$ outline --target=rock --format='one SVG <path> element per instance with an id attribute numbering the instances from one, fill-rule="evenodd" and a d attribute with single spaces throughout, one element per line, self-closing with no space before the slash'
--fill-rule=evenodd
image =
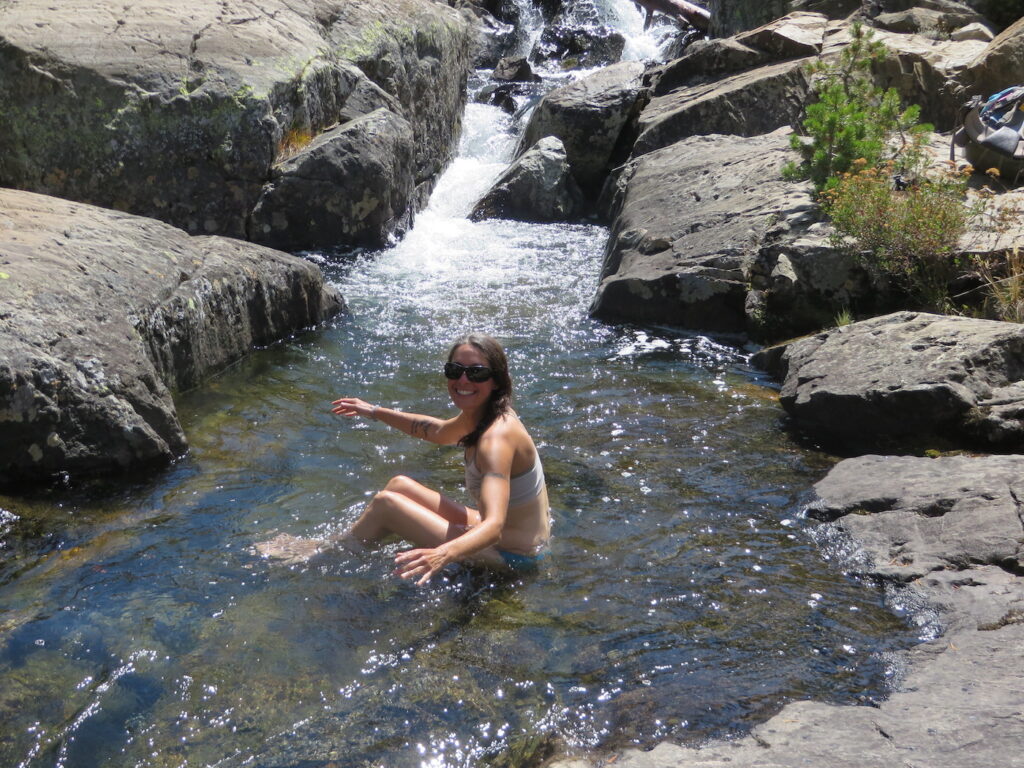
<path id="1" fill-rule="evenodd" d="M 566 153 L 562 141 L 555 137 L 543 138 L 516 160 L 500 177 L 474 208 L 470 216 L 472 220 L 492 218 L 509 218 L 522 221 L 565 221 L 578 217 L 585 209 L 584 198 L 571 173 Z"/>
<path id="2" fill-rule="evenodd" d="M 809 94 L 808 78 L 803 68 L 807 60 L 795 60 L 764 66 L 710 83 L 682 87 L 651 99 L 641 113 L 638 127 L 639 135 L 633 147 L 633 155 L 638 156 L 670 145 L 687 137 L 711 134 L 730 134 L 747 137 L 768 133 L 781 127 L 798 124 L 803 115 L 803 106 Z"/>
<path id="3" fill-rule="evenodd" d="M 908 312 L 900 312 L 852 324 L 757 354 L 755 363 L 776 371 L 783 380 L 780 400 L 798 430 L 840 453 L 848 454 L 891 444 L 921 449 L 938 445 L 1020 447 L 1024 438 L 1024 326 L 1002 322 Z"/>
<path id="4" fill-rule="evenodd" d="M 1011 573 L 1024 572 L 1024 545 L 1021 540 L 1021 505 L 1024 498 L 1024 456 L 953 456 L 934 458 L 871 455 L 841 461 L 815 488 L 818 499 L 807 508 L 810 517 L 829 522 L 840 520 L 839 525 L 852 535 L 868 556 L 863 572 L 893 580 L 911 582 L 938 570 L 964 571 L 975 565 L 995 565 Z"/>
<path id="5" fill-rule="evenodd" d="M 769 58 L 766 53 L 741 44 L 731 37 L 722 39 L 698 40 L 689 45 L 682 56 L 656 69 L 651 72 L 652 92 L 655 96 L 664 95 L 682 87 L 706 83 L 722 76 L 751 69 L 767 62 Z"/>
<path id="6" fill-rule="evenodd" d="M 510 115 L 514 115 L 519 108 L 515 97 L 517 91 L 514 84 L 507 83 L 498 85 L 492 83 L 480 89 L 474 97 L 474 102 L 496 106 Z"/>
<path id="7" fill-rule="evenodd" d="M 1008 87 L 1020 84 L 1024 75 L 1024 19 L 1022 17 L 1001 33 L 979 53 L 969 64 L 967 74 L 972 93 L 987 96 Z"/>
<path id="8" fill-rule="evenodd" d="M 984 23 L 977 22 L 968 24 L 953 31 L 950 35 L 950 39 L 956 41 L 975 40 L 985 42 L 990 42 L 994 39 L 995 35 L 991 29 Z"/>
<path id="9" fill-rule="evenodd" d="M 534 73 L 529 63 L 525 57 L 511 57 L 502 59 L 496 66 L 492 75 L 492 79 L 504 82 L 538 82 L 542 79 Z"/>
<path id="10" fill-rule="evenodd" d="M 557 136 L 564 144 L 574 176 L 586 195 L 596 197 L 611 167 L 621 161 L 616 151 L 624 130 L 629 122 L 642 86 L 643 65 L 637 62 L 625 62 L 603 69 L 578 81 L 548 93 L 531 115 L 520 145 L 520 153 L 545 136 Z"/>
<path id="11" fill-rule="evenodd" d="M 539 64 L 557 61 L 563 69 L 590 68 L 612 64 L 619 61 L 625 46 L 625 39 L 622 34 L 608 27 L 582 27 L 558 25 L 550 25 L 544 29 L 529 58 Z"/>
<path id="12" fill-rule="evenodd" d="M 277 248 L 294 251 L 329 243 L 345 243 L 375 248 L 383 247 L 392 233 L 404 233 L 410 225 L 410 209 L 416 186 L 413 163 L 414 133 L 408 122 L 391 111 L 380 109 L 319 135 L 312 143 L 273 169 L 272 175 L 253 211 L 248 234 L 251 240 Z"/>
<path id="13" fill-rule="evenodd" d="M 891 294 L 861 266 L 855 253 L 833 246 L 830 226 L 817 220 L 820 216 L 811 191 L 806 189 L 806 208 L 795 205 L 792 213 L 769 228 L 748 272 L 751 290 L 747 297 L 748 332 L 760 341 L 790 338 L 835 325 L 837 316 L 849 310 L 863 315 L 894 308 Z"/>
<path id="14" fill-rule="evenodd" d="M 940 3 L 931 2 L 931 7 L 916 6 L 893 12 L 880 14 L 874 18 L 873 25 L 893 32 L 906 33 L 915 33 L 939 39 L 949 37 L 952 31 L 967 24 L 984 22 L 984 18 L 963 4 L 954 2 Z"/>
<path id="15" fill-rule="evenodd" d="M 194 237 L 160 222 L 26 192 L 0 189 L 0 416 L 0 482 L 2 486 L 50 481 L 58 473 L 77 475 L 133 471 L 149 465 L 164 464 L 188 449 L 170 392 L 192 388 L 251 350 L 327 318 L 342 308 L 340 296 L 325 285 L 318 267 L 295 257 L 241 241 L 218 237 Z"/>
<path id="16" fill-rule="evenodd" d="M 519 41 L 518 31 L 514 24 L 501 21 L 482 9 L 474 8 L 479 24 L 476 49 L 472 61 L 473 68 L 494 68 L 500 60 L 516 49 Z"/>
<path id="17" fill-rule="evenodd" d="M 874 68 L 876 82 L 883 88 L 892 87 L 898 92 L 904 104 L 918 104 L 921 108 L 921 120 L 932 123 L 938 131 L 950 131 L 957 125 L 962 105 L 966 98 L 963 83 L 969 78 L 968 67 L 986 45 L 978 40 L 951 41 L 930 39 L 920 35 L 897 34 L 876 29 L 875 38 L 885 44 L 891 53 L 886 60 Z"/>
<path id="18" fill-rule="evenodd" d="M 84 13 L 65 4 L 28 0 L 0 8 L 0 183 L 154 217 L 191 232 L 245 236 L 247 222 L 275 165 L 295 142 L 302 144 L 334 126 L 384 106 L 411 124 L 416 142 L 411 173 L 425 190 L 449 160 L 459 131 L 474 30 L 464 15 L 432 0 L 327 0 L 310 4 L 270 0 L 257 6 L 238 0 L 196 0 L 184 14 L 178 6 L 116 4 L 103 0 Z"/>
<path id="19" fill-rule="evenodd" d="M 590 312 L 603 319 L 662 324 L 714 332 L 742 332 L 746 329 L 745 308 L 750 266 L 771 224 L 800 217 L 808 208 L 808 187 L 783 181 L 780 172 L 784 163 L 792 158 L 786 129 L 749 139 L 732 136 L 696 136 L 628 161 L 604 201 L 612 226 L 598 290 Z"/>
<path id="20" fill-rule="evenodd" d="M 738 44 L 762 51 L 777 59 L 799 58 L 816 55 L 822 51 L 828 20 L 824 14 L 816 13 L 791 13 L 751 31 L 737 35 L 734 39 Z"/>

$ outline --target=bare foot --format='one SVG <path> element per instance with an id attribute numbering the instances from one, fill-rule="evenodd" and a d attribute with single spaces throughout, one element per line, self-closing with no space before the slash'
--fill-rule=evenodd
<path id="1" fill-rule="evenodd" d="M 254 547 L 256 553 L 265 558 L 281 561 L 282 565 L 290 565 L 304 563 L 323 550 L 325 542 L 317 539 L 307 539 L 298 537 L 285 533 L 280 533 L 272 539 L 257 543 Z"/>

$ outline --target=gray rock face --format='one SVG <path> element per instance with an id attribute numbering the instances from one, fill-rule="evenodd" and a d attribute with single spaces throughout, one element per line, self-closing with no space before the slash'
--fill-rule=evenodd
<path id="1" fill-rule="evenodd" d="M 1024 327 L 1011 323 L 908 312 L 901 312 L 849 325 L 758 354 L 756 363 L 770 367 L 777 361 L 783 384 L 780 400 L 799 430 L 845 454 L 895 442 L 923 448 L 944 444 L 1020 448 L 1024 440 Z"/>
<path id="2" fill-rule="evenodd" d="M 170 391 L 187 389 L 259 346 L 318 322 L 342 309 L 339 295 L 325 286 L 319 269 L 300 259 L 245 242 L 219 237 L 194 237 L 160 222 L 30 193 L 0 189 L 0 359 L 0 485 L 47 481 L 58 473 L 112 473 L 166 462 L 185 451 L 188 445 L 176 415 Z"/>
<path id="3" fill-rule="evenodd" d="M 471 22 L 447 6 L 427 0 L 270 0 L 257 6 L 238 0 L 197 0 L 184 11 L 174 4 L 58 4 L 26 0 L 0 8 L 0 184 L 152 216 L 192 232 L 245 236 L 247 220 L 271 177 L 271 170 L 296 137 L 305 142 L 333 126 L 385 106 L 413 127 L 415 151 L 409 172 L 426 189 L 448 160 L 459 128 L 473 35 Z"/>
<path id="4" fill-rule="evenodd" d="M 890 52 L 889 58 L 875 69 L 876 81 L 883 87 L 896 89 L 904 104 L 918 104 L 921 108 L 921 119 L 930 122 L 940 131 L 950 131 L 957 123 L 961 106 L 965 99 L 962 83 L 971 78 L 967 69 L 985 47 L 986 43 L 976 40 L 937 40 L 918 34 L 896 34 L 877 29 L 874 38 L 884 43 Z"/>
<path id="5" fill-rule="evenodd" d="M 500 177 L 473 209 L 470 218 L 476 220 L 491 218 L 510 218 L 515 220 L 544 222 L 569 220 L 583 213 L 585 206 L 584 198 L 571 173 L 566 153 L 561 141 L 555 137 L 548 137 L 541 140 L 515 161 Z"/>
<path id="6" fill-rule="evenodd" d="M 799 58 L 815 55 L 821 52 L 829 20 L 824 14 L 818 13 L 795 12 L 770 22 L 758 28 L 738 35 L 734 38 L 737 43 L 762 51 L 777 59 Z"/>
<path id="7" fill-rule="evenodd" d="M 799 122 L 809 90 L 807 76 L 804 70 L 805 60 L 794 60 L 769 65 L 730 76 L 714 82 L 682 87 L 660 96 L 654 96 L 639 117 L 639 135 L 633 147 L 634 156 L 660 149 L 690 136 L 713 134 L 729 134 L 748 137 L 767 133 Z"/>
<path id="8" fill-rule="evenodd" d="M 394 113 L 382 108 L 322 134 L 308 146 L 273 170 L 272 182 L 265 186 L 252 214 L 249 230 L 250 239 L 284 250 L 297 250 L 317 244 L 342 242 L 378 248 L 383 247 L 391 233 L 408 230 L 416 183 L 413 171 L 414 133 L 408 122 Z"/>
<path id="9" fill-rule="evenodd" d="M 546 136 L 557 136 L 564 144 L 574 176 L 586 194 L 596 197 L 616 156 L 615 149 L 622 133 L 630 118 L 641 88 L 642 64 L 635 62 L 624 62 L 601 70 L 589 76 L 547 94 L 531 116 L 520 145 L 521 153 Z"/>
<path id="10" fill-rule="evenodd" d="M 733 136 L 696 136 L 628 161 L 607 204 L 612 227 L 599 287 L 590 311 L 603 319 L 662 323 L 717 332 L 741 332 L 746 328 L 745 309 L 749 269 L 771 223 L 804 216 L 809 206 L 806 186 L 782 181 L 779 169 L 792 156 L 788 146 L 788 130 L 746 139 Z"/>
<path id="11" fill-rule="evenodd" d="M 1020 18 L 1001 33 L 979 53 L 969 66 L 969 74 L 975 92 L 987 95 L 1020 83 L 1024 72 L 1024 18 Z"/>
<path id="12" fill-rule="evenodd" d="M 654 70 L 652 74 L 652 92 L 654 96 L 663 96 L 681 87 L 696 85 L 731 74 L 751 69 L 769 61 L 769 56 L 764 52 L 739 43 L 733 37 L 693 41 L 682 56 Z"/>
<path id="13" fill-rule="evenodd" d="M 851 534 L 868 555 L 867 573 L 909 583 L 938 570 L 963 571 L 975 565 L 994 565 L 1013 573 L 1024 573 L 1024 519 L 1024 456 L 953 456 L 934 459 L 905 456 L 881 456 L 869 455 L 841 461 L 814 489 L 819 499 L 808 508 L 809 516 L 829 522 L 841 519 L 840 526 Z"/>

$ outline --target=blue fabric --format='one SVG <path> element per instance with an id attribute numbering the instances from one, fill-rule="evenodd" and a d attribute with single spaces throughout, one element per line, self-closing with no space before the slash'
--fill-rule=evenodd
<path id="1" fill-rule="evenodd" d="M 546 549 L 535 555 L 526 555 L 498 549 L 499 554 L 510 569 L 517 571 L 534 571 L 538 569 L 541 560 L 545 558 L 547 554 Z"/>

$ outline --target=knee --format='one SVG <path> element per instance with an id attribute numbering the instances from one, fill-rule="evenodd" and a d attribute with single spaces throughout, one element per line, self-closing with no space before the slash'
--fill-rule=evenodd
<path id="1" fill-rule="evenodd" d="M 377 492 L 372 498 L 367 508 L 378 512 L 382 512 L 394 508 L 396 500 L 399 494 L 387 487 Z"/>
<path id="2" fill-rule="evenodd" d="M 404 475 L 398 475 L 391 478 L 385 486 L 382 492 L 397 493 L 407 495 L 407 491 L 415 486 L 416 482 L 409 477 Z"/>

